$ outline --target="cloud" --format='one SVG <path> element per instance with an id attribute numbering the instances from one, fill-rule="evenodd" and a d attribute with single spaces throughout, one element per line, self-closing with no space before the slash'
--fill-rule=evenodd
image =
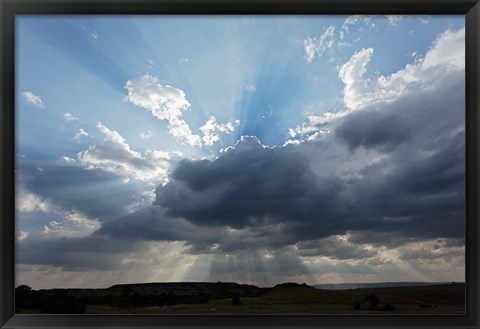
<path id="1" fill-rule="evenodd" d="M 446 45 L 458 44 L 458 32 L 445 32 L 439 37 L 425 57 L 431 61 L 409 64 L 405 68 L 366 87 L 365 93 L 371 94 L 371 101 L 362 101 L 362 92 L 350 99 L 358 107 L 320 117 L 312 117 L 302 129 L 317 133 L 325 130 L 324 139 L 312 138 L 276 147 L 264 146 L 255 136 L 244 136 L 234 145 L 223 150 L 216 159 L 181 160 L 172 168 L 169 182 L 157 188 L 154 204 L 144 210 L 113 221 L 99 230 L 97 234 L 123 237 L 130 236 L 138 240 L 181 241 L 187 243 L 189 253 L 198 254 L 238 253 L 247 250 L 294 248 L 300 257 L 324 257 L 334 260 L 351 262 L 368 259 L 383 265 L 388 259 L 405 267 L 397 249 L 405 245 L 434 239 L 461 240 L 465 232 L 465 191 L 464 70 L 459 64 L 458 56 L 432 56 L 437 52 L 449 52 Z M 348 85 L 363 77 L 373 50 L 365 49 L 357 53 L 340 74 Z M 379 88 L 390 84 L 396 93 L 391 97 Z M 401 93 L 397 94 L 391 79 L 405 85 Z"/>
<path id="2" fill-rule="evenodd" d="M 61 159 L 66 162 L 69 163 L 74 163 L 77 161 L 74 159 L 70 158 L 66 156 L 62 156 Z"/>
<path id="3" fill-rule="evenodd" d="M 404 143 L 411 142 L 412 127 L 410 123 L 404 116 L 396 113 L 392 114 L 379 111 L 363 111 L 359 113 L 354 113 L 346 118 L 335 130 L 335 134 L 348 145 L 350 149 L 354 149 L 360 146 L 367 148 L 382 148 L 386 150 Z"/>
<path id="4" fill-rule="evenodd" d="M 96 30 L 94 31 L 90 34 L 93 39 L 96 40 L 98 39 L 98 34 Z"/>
<path id="5" fill-rule="evenodd" d="M 363 246 L 356 245 L 350 242 L 347 237 L 339 235 L 334 235 L 327 238 L 316 240 L 303 241 L 296 244 L 295 246 L 300 256 L 307 257 L 315 257 L 324 256 L 336 259 L 363 259 L 370 258 L 377 255 L 377 251 L 374 249 L 367 248 Z"/>
<path id="6" fill-rule="evenodd" d="M 326 49 L 332 49 L 334 42 L 334 37 L 335 27 L 332 25 L 330 25 L 323 34 L 316 38 L 308 37 L 304 40 L 304 45 L 305 57 L 308 63 L 311 63 L 316 57 L 321 58 L 323 55 Z"/>
<path id="7" fill-rule="evenodd" d="M 182 119 L 182 112 L 189 109 L 191 105 L 186 98 L 185 93 L 181 90 L 168 85 L 164 85 L 160 84 L 158 78 L 148 75 L 144 75 L 134 79 L 128 80 L 124 86 L 128 93 L 125 99 L 138 107 L 143 108 L 151 112 L 153 116 L 160 120 L 164 120 L 168 121 L 168 130 L 175 138 L 190 145 L 201 146 L 201 141 L 200 137 L 193 134 L 190 129 L 187 123 Z"/>
<path id="8" fill-rule="evenodd" d="M 58 238 L 72 238 L 88 236 L 100 228 L 100 220 L 93 218 L 89 218 L 83 214 L 75 211 L 57 211 L 57 214 L 64 218 L 62 218 L 55 220 L 51 220 L 46 226 L 45 224 L 42 231 L 29 234 L 30 237 L 37 235 L 47 239 Z"/>
<path id="9" fill-rule="evenodd" d="M 344 94 L 344 104 L 349 108 L 354 110 L 378 103 L 389 103 L 401 97 L 406 93 L 420 89 L 429 90 L 449 72 L 462 71 L 465 67 L 465 32 L 463 28 L 457 31 L 447 30 L 439 36 L 422 60 L 417 60 L 414 64 L 409 64 L 403 69 L 388 76 L 381 76 L 374 80 L 369 80 L 363 78 L 370 60 L 373 54 L 373 48 L 367 48 L 355 53 L 349 61 L 339 68 L 339 78 L 345 83 Z"/>
<path id="10" fill-rule="evenodd" d="M 172 172 L 171 181 L 166 186 L 157 188 L 155 204 L 167 209 L 167 214 L 185 218 L 194 223 L 205 225 L 228 225 L 234 228 L 243 228 L 256 223 L 274 223 L 291 220 L 303 216 L 310 216 L 314 211 L 327 206 L 341 186 L 337 181 L 321 181 L 309 170 L 307 159 L 301 155 L 286 149 L 272 149 L 264 146 L 254 137 L 242 138 L 233 148 L 227 151 L 214 161 L 204 160 L 192 161 L 183 159 Z"/>
<path id="11" fill-rule="evenodd" d="M 15 209 L 21 212 L 26 213 L 37 211 L 48 212 L 53 208 L 49 202 L 43 198 L 29 191 L 21 184 L 17 184 L 16 188 Z"/>
<path id="12" fill-rule="evenodd" d="M 253 84 L 249 84 L 245 86 L 245 89 L 249 92 L 255 92 L 256 90 L 256 86 Z"/>
<path id="13" fill-rule="evenodd" d="M 201 129 L 203 136 L 192 133 L 189 125 L 182 118 L 184 111 L 190 109 L 191 104 L 186 98 L 185 92 L 169 85 L 165 85 L 160 84 L 158 78 L 148 75 L 144 75 L 134 79 L 128 80 L 124 87 L 129 92 L 125 99 L 135 105 L 151 112 L 153 116 L 160 120 L 166 120 L 168 123 L 167 129 L 171 135 L 181 142 L 189 145 L 201 147 L 202 145 L 210 146 L 215 142 L 219 140 L 218 136 L 212 134 L 212 129 L 228 133 L 234 130 L 221 128 L 224 127 L 235 127 L 239 123 L 236 121 L 212 127 L 212 115 Z"/>
<path id="14" fill-rule="evenodd" d="M 70 238 L 66 218 L 53 219 L 44 235 L 31 233 L 21 240 L 22 264 L 45 264 L 62 267 L 68 271 L 117 271 L 123 273 L 143 266 L 166 280 L 179 277 L 191 280 L 241 280 L 257 282 L 300 280 L 316 283 L 322 280 L 387 281 L 408 279 L 423 281 L 461 279 L 464 273 L 465 196 L 465 72 L 462 57 L 462 30 L 442 33 L 423 58 L 386 77 L 364 78 L 374 49 L 365 48 L 356 53 L 338 72 L 347 87 L 344 91 L 345 107 L 342 111 L 308 117 L 303 124 L 291 130 L 291 134 L 303 138 L 275 147 L 264 146 L 255 136 L 242 136 L 235 145 L 223 149 L 216 158 L 175 160 L 170 162 L 163 181 L 159 180 L 152 205 L 145 201 L 131 211 L 131 206 L 142 201 L 129 198 L 140 193 L 136 183 L 151 182 L 134 177 L 151 171 L 155 162 L 145 153 L 134 151 L 120 134 L 99 123 L 98 127 L 106 139 L 79 154 L 85 154 L 84 167 L 63 161 L 38 172 L 39 163 L 22 164 L 31 160 L 21 159 L 22 183 L 35 196 L 25 209 L 38 209 L 45 200 L 64 209 L 76 209 L 90 219 L 97 217 L 102 226 L 88 236 Z M 234 126 L 218 124 L 213 117 L 208 119 L 198 135 L 205 146 L 218 133 L 233 133 Z M 126 185 L 121 178 L 136 178 Z M 24 275 L 41 269 L 36 267 L 25 271 Z"/>
<path id="15" fill-rule="evenodd" d="M 74 121 L 78 121 L 79 119 L 71 114 L 72 113 L 67 112 L 63 114 L 63 117 L 65 121 L 70 122 Z"/>
<path id="16" fill-rule="evenodd" d="M 132 178 L 143 181 L 148 181 L 165 184 L 168 180 L 167 176 L 171 161 L 177 154 L 159 151 L 149 151 L 142 153 L 132 150 L 123 137 L 116 131 L 110 129 L 98 121 L 97 128 L 105 137 L 103 141 L 95 145 L 91 146 L 86 150 L 78 153 L 77 157 L 80 162 L 85 165 L 94 168 L 99 168 L 114 173 L 123 177 L 128 180 Z"/>
<path id="17" fill-rule="evenodd" d="M 140 132 L 140 135 L 141 139 L 151 139 L 149 138 L 153 137 L 153 132 L 149 131 L 145 132 Z"/>
<path id="18" fill-rule="evenodd" d="M 40 108 L 44 108 L 44 105 L 41 98 L 39 96 L 35 95 L 30 91 L 24 91 L 26 92 L 22 92 L 22 95 L 27 102 L 28 103 L 33 105 L 36 107 Z"/>
<path id="19" fill-rule="evenodd" d="M 417 19 L 424 24 L 428 24 L 430 21 L 431 16 L 427 15 L 421 15 L 417 16 Z"/>
<path id="20" fill-rule="evenodd" d="M 240 121 L 238 120 L 224 124 L 218 124 L 214 116 L 210 116 L 204 125 L 200 127 L 200 131 L 203 133 L 202 140 L 205 146 L 212 146 L 216 142 L 220 140 L 220 138 L 217 132 L 229 134 L 235 131 L 236 127 L 239 125 Z"/>
<path id="21" fill-rule="evenodd" d="M 84 214 L 89 218 L 97 218 L 103 221 L 112 220 L 133 211 L 136 207 L 149 204 L 151 197 L 141 193 L 148 187 L 141 181 L 137 181 L 126 184 L 124 177 L 120 176 L 113 172 L 109 172 L 99 168 L 88 168 L 62 160 L 57 162 L 49 163 L 28 159 L 22 159 L 17 162 L 17 186 L 24 187 L 17 190 L 16 197 L 17 202 L 16 208 L 25 212 L 40 211 L 48 213 L 59 211 L 74 211 Z M 38 171 L 39 165 L 44 170 Z"/>
<path id="22" fill-rule="evenodd" d="M 403 16 L 401 15 L 386 15 L 387 18 L 390 25 L 395 25 L 403 19 Z"/>
<path id="23" fill-rule="evenodd" d="M 374 15 L 351 15 L 345 19 L 343 25 L 342 24 L 342 29 L 346 31 L 348 34 L 349 30 L 349 26 L 352 26 L 361 23 L 370 28 L 374 28 L 375 24 L 372 19 L 376 16 Z"/>
<path id="24" fill-rule="evenodd" d="M 79 142 L 82 137 L 88 137 L 89 135 L 84 129 L 80 128 L 79 130 L 73 138 L 72 140 Z"/>
<path id="25" fill-rule="evenodd" d="M 344 91 L 344 102 L 346 106 L 352 109 L 356 108 L 361 100 L 362 95 L 364 95 L 368 87 L 368 82 L 361 79 L 367 70 L 367 66 L 374 52 L 374 48 L 365 48 L 356 52 L 355 52 L 348 62 L 342 65 L 339 70 L 339 79 L 345 84 Z"/>
<path id="26" fill-rule="evenodd" d="M 429 50 L 423 58 L 414 58 L 414 62 L 407 65 L 402 69 L 388 76 L 381 75 L 377 78 L 365 79 L 364 76 L 367 71 L 368 65 L 374 53 L 374 48 L 364 48 L 358 51 L 344 64 L 339 67 L 339 78 L 345 84 L 343 94 L 343 102 L 346 108 L 335 112 L 327 112 L 320 115 L 311 115 L 300 125 L 289 130 L 290 136 L 294 137 L 305 134 L 310 134 L 315 132 L 333 130 L 330 124 L 336 125 L 340 119 L 344 118 L 354 111 L 365 109 L 376 109 L 395 103 L 404 108 L 406 103 L 416 106 L 418 102 L 423 103 L 422 94 L 432 93 L 439 89 L 439 83 L 448 84 L 446 76 L 455 76 L 454 81 L 457 81 L 458 74 L 463 74 L 465 66 L 465 28 L 456 31 L 447 30 L 439 35 Z"/>

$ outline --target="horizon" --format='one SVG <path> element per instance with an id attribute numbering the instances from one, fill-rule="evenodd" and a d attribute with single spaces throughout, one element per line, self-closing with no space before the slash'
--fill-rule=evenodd
<path id="1" fill-rule="evenodd" d="M 304 285 L 318 289 L 324 289 L 316 286 L 331 286 L 354 285 L 382 285 L 382 287 L 397 287 L 395 286 L 388 286 L 388 284 L 416 284 L 412 286 L 426 285 L 466 284 L 464 281 L 452 281 L 448 282 L 444 281 L 434 282 L 401 281 L 397 282 L 354 282 L 332 283 L 317 283 L 313 284 L 292 282 L 281 282 L 273 284 L 269 286 L 264 286 L 241 282 L 211 281 L 166 281 L 164 282 L 145 282 L 123 283 L 119 283 L 108 286 L 95 288 L 91 287 L 81 287 L 83 288 L 75 287 L 51 288 L 47 288 L 33 289 L 36 290 L 53 290 L 57 289 L 74 290 L 80 289 L 91 290 L 103 290 L 111 288 L 115 286 L 145 285 L 166 284 L 234 284 L 244 286 L 252 286 L 260 288 L 272 288 L 283 285 L 292 284 L 300 286 Z M 354 290 L 359 288 L 350 288 Z M 20 284 L 16 287 L 23 285 L 24 284 Z"/>
<path id="2" fill-rule="evenodd" d="M 354 15 L 350 16 L 109 16 L 68 15 L 59 17 L 19 15 L 16 19 L 16 206 L 16 283 L 38 288 L 110 286 L 118 282 L 147 281 L 240 281 L 267 287 L 274 282 L 431 282 L 465 282 L 465 16 Z"/>

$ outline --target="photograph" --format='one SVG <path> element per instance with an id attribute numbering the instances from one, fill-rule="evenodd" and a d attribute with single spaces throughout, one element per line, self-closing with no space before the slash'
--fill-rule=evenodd
<path id="1" fill-rule="evenodd" d="M 466 149 L 466 15 L 84 15 L 19 14 L 15 16 L 14 89 L 15 150 L 14 159 L 15 235 L 14 314 L 263 315 L 466 315 L 467 154 Z"/>

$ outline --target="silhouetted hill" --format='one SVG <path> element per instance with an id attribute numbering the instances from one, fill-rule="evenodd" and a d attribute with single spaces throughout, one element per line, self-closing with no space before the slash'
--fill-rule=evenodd
<path id="1" fill-rule="evenodd" d="M 154 293 L 158 294 L 167 293 L 179 295 L 204 294 L 222 294 L 245 296 L 258 296 L 264 290 L 254 285 L 244 284 L 240 284 L 232 282 L 169 282 L 167 283 L 146 283 L 124 284 L 119 284 L 111 286 L 106 290 L 113 292 L 120 292 L 128 290 L 141 294 L 146 293 Z"/>

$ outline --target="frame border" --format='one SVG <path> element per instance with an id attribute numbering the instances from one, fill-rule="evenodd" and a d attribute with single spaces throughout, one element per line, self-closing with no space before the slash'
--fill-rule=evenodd
<path id="1" fill-rule="evenodd" d="M 290 328 L 337 328 L 368 327 L 397 329 L 404 328 L 479 328 L 479 295 L 480 253 L 478 240 L 480 236 L 479 213 L 479 181 L 480 145 L 479 137 L 480 83 L 480 0 L 283 0 L 139 0 L 99 0 L 0 0 L 0 14 L 1 20 L 0 33 L 1 79 L 0 98 L 1 102 L 0 119 L 0 264 L 0 328 L 97 328 L 116 327 L 139 328 Z M 15 54 L 15 14 L 84 14 L 121 15 L 134 14 L 138 15 L 167 14 L 196 15 L 245 15 L 256 14 L 277 15 L 296 14 L 300 15 L 329 14 L 465 14 L 466 42 L 466 193 L 467 218 L 466 230 L 466 315 L 377 315 L 373 316 L 353 315 L 296 315 L 292 316 L 280 315 L 126 315 L 14 315 L 15 236 L 14 203 L 15 124 L 14 120 Z"/>

